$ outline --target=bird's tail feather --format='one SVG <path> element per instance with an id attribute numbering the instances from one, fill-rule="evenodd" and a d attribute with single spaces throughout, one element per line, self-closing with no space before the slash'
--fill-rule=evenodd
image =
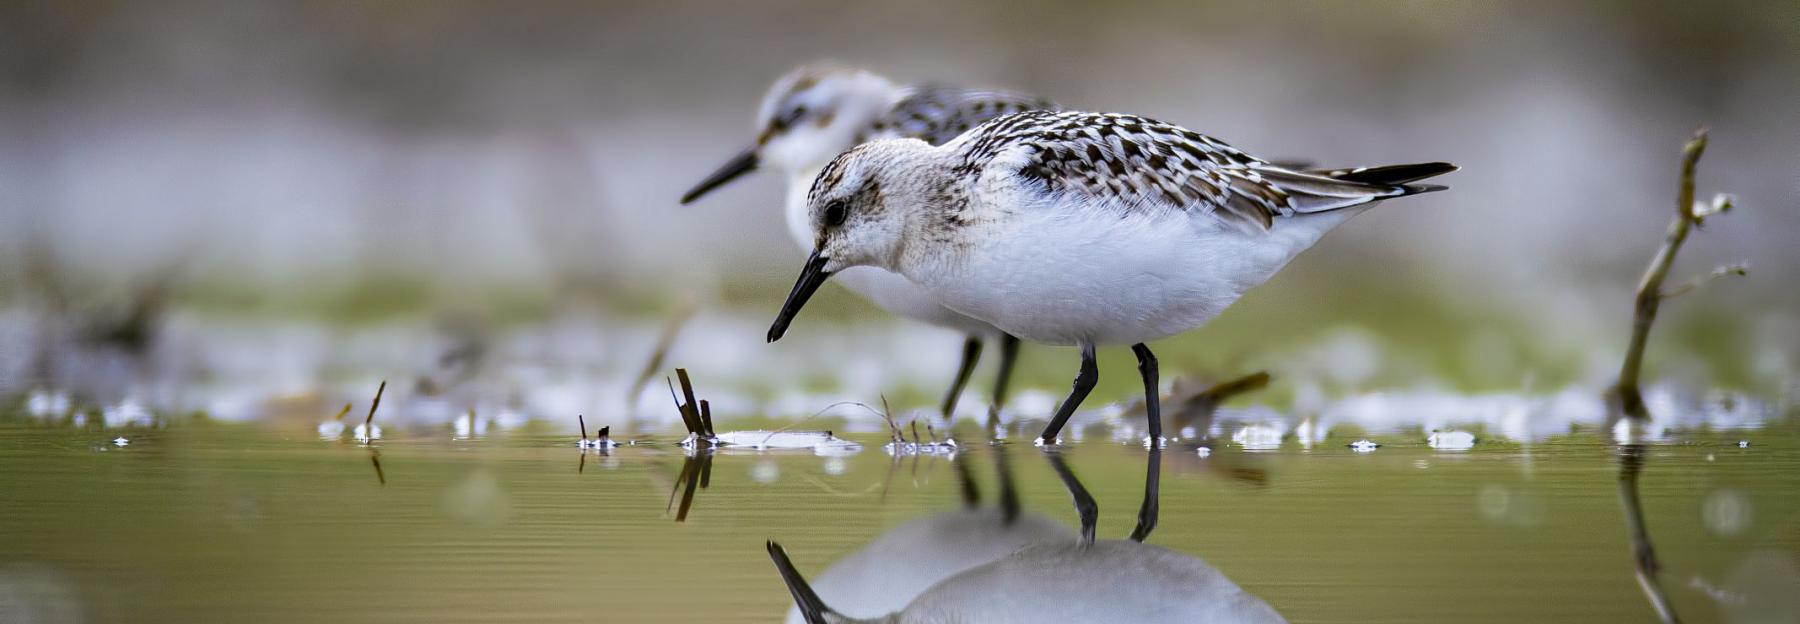
<path id="1" fill-rule="evenodd" d="M 1316 170 L 1311 173 L 1342 180 L 1372 184 L 1401 185 L 1456 171 L 1458 167 L 1452 164 L 1443 162 L 1422 163 L 1329 170 Z"/>
<path id="2" fill-rule="evenodd" d="M 1289 195 L 1293 209 L 1300 213 L 1316 213 L 1361 205 L 1376 201 L 1442 190 L 1448 188 L 1440 185 L 1410 184 L 1415 181 L 1455 171 L 1457 167 L 1448 163 L 1426 163 L 1332 170 L 1295 171 L 1278 168 L 1265 168 L 1260 173 Z"/>

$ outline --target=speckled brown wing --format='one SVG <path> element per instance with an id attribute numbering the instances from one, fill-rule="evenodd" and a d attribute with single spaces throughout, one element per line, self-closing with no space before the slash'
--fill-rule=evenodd
<path id="1" fill-rule="evenodd" d="M 1351 206 L 1409 193 L 1408 187 L 1336 178 L 1279 168 L 1205 135 L 1184 128 L 1131 115 L 1035 111 L 1001 117 L 984 124 L 961 141 L 963 168 L 978 169 L 997 162 L 1017 167 L 1017 175 L 1042 184 L 1046 193 L 1078 195 L 1123 211 L 1172 210 L 1210 215 L 1225 221 L 1268 229 L 1276 218 Z M 1424 193 L 1426 186 L 1409 191 Z"/>
<path id="2" fill-rule="evenodd" d="M 944 144 L 986 121 L 1010 114 L 1036 110 L 1054 110 L 1057 106 L 1048 100 L 1026 95 L 995 91 L 962 89 L 928 85 L 910 89 L 906 96 L 886 115 L 875 122 L 863 140 L 895 138 L 918 138 L 934 145 Z"/>

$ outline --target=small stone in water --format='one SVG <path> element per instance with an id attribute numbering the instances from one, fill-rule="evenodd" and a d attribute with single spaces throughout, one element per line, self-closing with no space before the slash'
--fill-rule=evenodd
<path id="1" fill-rule="evenodd" d="M 1366 439 L 1362 439 L 1348 445 L 1353 451 L 1361 453 L 1371 452 L 1377 449 L 1380 445 Z"/>

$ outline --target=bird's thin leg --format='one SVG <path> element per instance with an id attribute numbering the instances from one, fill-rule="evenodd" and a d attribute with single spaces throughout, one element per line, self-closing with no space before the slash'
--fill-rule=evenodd
<path id="1" fill-rule="evenodd" d="M 989 413 L 988 428 L 990 432 L 996 429 L 999 424 L 999 415 L 1007 400 L 1010 381 L 1020 345 L 1020 339 L 1009 334 L 1003 334 L 1001 344 L 1001 354 L 995 383 L 993 389 Z"/>
<path id="2" fill-rule="evenodd" d="M 1082 344 L 1082 358 L 1080 371 L 1074 381 L 1071 394 L 1066 398 L 1041 436 L 1042 443 L 1046 445 L 1054 444 L 1061 430 L 1077 408 L 1085 399 L 1097 382 L 1098 374 L 1094 351 L 1095 347 L 1092 343 Z"/>
<path id="3" fill-rule="evenodd" d="M 1049 461 L 1071 495 L 1081 522 L 1080 545 L 1084 547 L 1092 545 L 1095 541 L 1097 524 L 1098 508 L 1096 501 L 1080 482 L 1067 465 L 1061 453 L 1053 451 L 1047 453 Z"/>
<path id="4" fill-rule="evenodd" d="M 1160 457 L 1162 450 L 1159 446 L 1150 449 L 1146 475 L 1144 496 L 1140 509 L 1136 526 L 1130 536 L 1131 541 L 1143 542 L 1156 527 L 1158 517 L 1160 493 Z"/>
<path id="5" fill-rule="evenodd" d="M 1158 373 L 1158 362 L 1154 355 L 1144 343 L 1133 344 L 1132 350 L 1138 360 L 1140 373 L 1144 382 L 1146 411 L 1148 416 L 1149 435 L 1152 448 L 1161 448 L 1163 439 L 1160 412 Z"/>
<path id="6" fill-rule="evenodd" d="M 953 422 L 956 404 L 979 358 L 983 346 L 981 337 L 974 335 L 969 335 L 966 339 L 963 350 L 961 360 L 956 376 L 943 401 L 941 411 L 946 422 Z"/>

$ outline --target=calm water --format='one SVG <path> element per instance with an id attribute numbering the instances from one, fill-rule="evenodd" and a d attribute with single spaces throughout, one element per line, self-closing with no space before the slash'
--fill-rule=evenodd
<path id="1" fill-rule="evenodd" d="M 153 429 L 78 429 L 14 422 L 0 426 L 0 620 L 11 622 L 144 621 L 775 621 L 792 603 L 763 546 L 777 539 L 809 578 L 903 522 L 962 508 L 964 487 L 956 464 L 942 456 L 893 458 L 870 436 L 859 454 L 825 458 L 808 451 L 715 453 L 707 463 L 664 441 L 583 455 L 568 434 L 520 433 L 456 440 L 449 429 L 391 431 L 372 446 L 321 440 L 310 428 L 196 423 Z M 1346 448 L 1359 437 L 1331 437 L 1305 450 L 1291 437 L 1278 450 L 1253 452 L 1220 440 L 1204 458 L 1186 441 L 1161 454 L 1159 523 L 1146 542 L 1200 558 L 1295 622 L 1388 622 L 1651 621 L 1655 615 L 1638 583 L 1620 478 L 1628 451 L 1593 432 L 1528 444 L 1483 440 L 1467 451 L 1434 451 L 1417 432 L 1367 436 L 1384 446 L 1367 454 Z M 1791 420 L 1752 431 L 1678 434 L 1642 450 L 1638 492 L 1668 597 L 1685 621 L 1800 622 L 1800 436 Z M 999 498 L 1002 459 L 1016 484 L 1024 518 L 1063 526 L 1071 540 L 1078 523 L 1069 493 L 1044 450 L 1016 444 L 965 448 L 953 459 L 967 469 L 983 507 Z M 1132 531 L 1144 493 L 1148 451 L 1091 436 L 1060 453 L 1068 469 L 1097 501 L 1099 538 L 1118 540 Z M 922 536 L 916 549 L 889 551 L 879 561 L 897 578 L 946 549 Z M 703 485 L 684 503 L 684 465 Z"/>

